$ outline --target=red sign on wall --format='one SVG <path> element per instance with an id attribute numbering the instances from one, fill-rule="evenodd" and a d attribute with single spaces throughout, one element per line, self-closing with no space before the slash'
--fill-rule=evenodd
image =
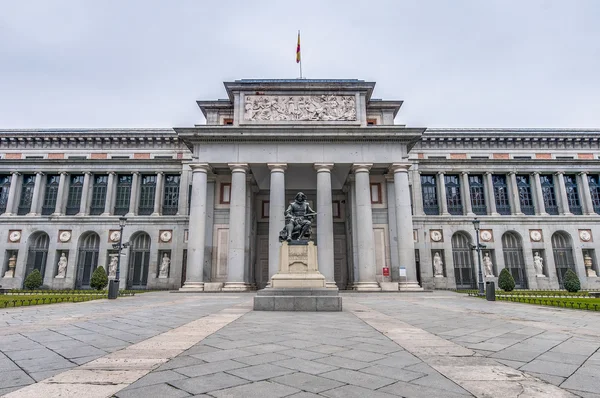
<path id="1" fill-rule="evenodd" d="M 389 267 L 384 267 L 383 270 L 383 276 L 385 277 L 389 277 L 390 275 L 390 271 Z"/>

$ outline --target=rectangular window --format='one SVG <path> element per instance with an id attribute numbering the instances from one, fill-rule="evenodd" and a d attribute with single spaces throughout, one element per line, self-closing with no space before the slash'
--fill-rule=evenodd
<path id="1" fill-rule="evenodd" d="M 7 206 L 10 188 L 11 180 L 11 175 L 2 175 L 0 178 L 0 214 L 6 212 L 6 208 Z"/>
<path id="2" fill-rule="evenodd" d="M 149 215 L 153 213 L 154 207 L 154 202 L 156 186 L 156 175 L 143 175 L 141 178 L 140 201 L 138 212 L 139 215 Z"/>
<path id="3" fill-rule="evenodd" d="M 268 200 L 264 200 L 262 201 L 261 210 L 261 218 L 269 218 L 270 212 L 270 201 Z"/>
<path id="4" fill-rule="evenodd" d="M 448 211 L 451 215 L 463 215 L 463 208 L 461 199 L 460 184 L 460 180 L 458 175 L 444 175 L 446 195 Z"/>
<path id="5" fill-rule="evenodd" d="M 381 183 L 370 183 L 371 199 L 371 203 L 374 204 L 381 204 L 382 202 L 382 190 Z"/>
<path id="6" fill-rule="evenodd" d="M 530 175 L 516 175 L 518 193 L 522 212 L 527 215 L 535 215 L 535 210 L 532 197 L 530 182 Z"/>
<path id="7" fill-rule="evenodd" d="M 469 175 L 469 186 L 470 194 L 472 205 L 472 209 L 475 214 L 480 215 L 487 215 L 487 210 L 485 200 L 483 178 L 483 176 L 479 175 Z"/>
<path id="8" fill-rule="evenodd" d="M 424 213 L 427 215 L 439 215 L 439 207 L 437 198 L 436 175 L 421 175 L 422 196 Z"/>
<path id="9" fill-rule="evenodd" d="M 506 177 L 505 175 L 492 175 L 492 182 L 494 193 L 494 199 L 496 203 L 496 209 L 499 214 L 504 215 L 510 215 L 511 213 Z"/>
<path id="10" fill-rule="evenodd" d="M 372 126 L 377 125 L 377 119 L 373 119 L 375 118 L 371 119 L 367 119 L 367 124 L 368 126 Z"/>
<path id="11" fill-rule="evenodd" d="M 66 215 L 74 215 L 78 213 L 80 208 L 83 187 L 84 175 L 71 175 L 68 193 L 66 212 Z"/>
<path id="12" fill-rule="evenodd" d="M 178 211 L 179 201 L 180 179 L 180 175 L 165 175 L 164 191 L 163 198 L 163 202 L 162 215 L 175 215 Z"/>
<path id="13" fill-rule="evenodd" d="M 595 213 L 600 214 L 600 175 L 596 174 L 589 174 L 588 177 L 589 184 L 591 197 L 592 199 L 592 203 Z"/>
<path id="14" fill-rule="evenodd" d="M 90 206 L 90 215 L 99 215 L 104 212 L 107 192 L 108 179 L 108 175 L 94 175 L 91 203 Z"/>
<path id="15" fill-rule="evenodd" d="M 231 187 L 231 183 L 221 183 L 220 186 L 220 204 L 230 204 Z"/>
<path id="16" fill-rule="evenodd" d="M 189 185 L 188 188 L 188 201 L 187 205 L 188 209 L 187 210 L 187 214 L 190 215 L 191 209 L 192 190 L 192 185 Z"/>
<path id="17" fill-rule="evenodd" d="M 223 119 L 223 124 L 226 125 L 233 125 L 233 118 L 227 118 Z"/>
<path id="18" fill-rule="evenodd" d="M 49 215 L 53 213 L 55 209 L 59 187 L 59 175 L 48 175 L 46 181 L 46 185 L 43 204 L 42 207 L 42 215 Z"/>
<path id="19" fill-rule="evenodd" d="M 578 187 L 577 183 L 577 179 L 576 175 L 564 175 L 565 186 L 566 190 L 568 204 L 570 212 L 576 215 L 582 215 L 582 208 L 580 200 Z"/>
<path id="20" fill-rule="evenodd" d="M 129 208 L 132 184 L 132 175 L 118 175 L 117 178 L 116 199 L 115 203 L 114 214 L 123 216 L 129 212 Z"/>
<path id="21" fill-rule="evenodd" d="M 33 195 L 35 184 L 36 175 L 24 175 L 23 177 L 20 197 L 17 215 L 25 215 L 30 212 Z"/>
<path id="22" fill-rule="evenodd" d="M 559 214 L 554 185 L 553 175 L 540 175 L 540 179 L 543 198 L 545 210 L 548 214 L 555 215 Z"/>

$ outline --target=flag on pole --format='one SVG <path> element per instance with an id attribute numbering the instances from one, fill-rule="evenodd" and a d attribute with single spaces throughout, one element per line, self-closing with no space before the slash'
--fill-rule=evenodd
<path id="1" fill-rule="evenodd" d="M 296 53 L 296 62 L 299 63 L 301 62 L 300 37 L 300 31 L 298 31 L 298 37 Z"/>

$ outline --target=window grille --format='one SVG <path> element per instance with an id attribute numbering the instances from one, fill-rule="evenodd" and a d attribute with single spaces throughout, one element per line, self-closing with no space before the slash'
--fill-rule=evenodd
<path id="1" fill-rule="evenodd" d="M 472 210 L 475 214 L 480 215 L 487 215 L 487 209 L 485 199 L 484 191 L 483 176 L 479 175 L 469 175 L 469 187 L 472 206 Z"/>
<path id="2" fill-rule="evenodd" d="M 554 185 L 553 175 L 540 175 L 540 179 L 542 191 L 542 193 L 545 209 L 548 214 L 555 215 L 559 214 Z"/>
<path id="3" fill-rule="evenodd" d="M 132 175 L 118 175 L 117 180 L 116 198 L 114 212 L 115 215 L 126 215 L 129 211 L 129 205 L 131 193 L 132 183 Z"/>
<path id="4" fill-rule="evenodd" d="M 447 204 L 448 208 L 448 212 L 453 215 L 463 215 L 463 210 L 461 194 L 460 189 L 460 181 L 458 175 L 444 175 Z"/>
<path id="5" fill-rule="evenodd" d="M 435 175 L 421 175 L 422 196 L 424 212 L 427 215 L 439 215 L 439 207 L 437 198 L 437 194 L 436 179 Z"/>
<path id="6" fill-rule="evenodd" d="M 496 209 L 499 214 L 504 215 L 510 215 L 511 213 L 508 191 L 506 179 L 506 175 L 492 175 L 492 182 L 494 193 L 494 199 L 496 203 Z"/>
<path id="7" fill-rule="evenodd" d="M 42 208 L 42 215 L 49 215 L 53 213 L 56 205 L 59 187 L 59 175 L 48 175 L 46 181 L 46 186 Z"/>
<path id="8" fill-rule="evenodd" d="M 2 175 L 0 178 L 0 213 L 6 212 L 11 182 L 11 175 Z"/>
<path id="9" fill-rule="evenodd" d="M 84 175 L 71 175 L 70 178 L 66 210 L 66 215 L 74 215 L 78 213 L 80 208 L 83 189 Z"/>
<path id="10" fill-rule="evenodd" d="M 149 215 L 153 213 L 154 207 L 154 202 L 156 186 L 156 175 L 143 175 L 141 179 L 140 202 L 138 212 L 139 215 Z"/>
<path id="11" fill-rule="evenodd" d="M 519 199 L 521 207 L 522 212 L 527 215 L 535 215 L 535 210 L 532 197 L 530 182 L 530 175 L 516 175 L 518 194 L 519 192 Z"/>
<path id="12" fill-rule="evenodd" d="M 165 177 L 162 214 L 165 215 L 173 215 L 177 214 L 179 202 L 180 175 L 166 175 Z"/>
<path id="13" fill-rule="evenodd" d="M 90 215 L 99 215 L 104 212 L 107 192 L 108 180 L 108 175 L 95 175 L 94 180 L 90 209 Z"/>
<path id="14" fill-rule="evenodd" d="M 593 175 L 589 174 L 588 177 L 589 184 L 592 201 L 593 208 L 596 213 L 600 215 L 600 175 L 595 174 Z"/>
<path id="15" fill-rule="evenodd" d="M 17 215 L 24 215 L 30 212 L 33 197 L 33 193 L 35 185 L 35 175 L 24 175 L 23 178 L 21 192 Z"/>
<path id="16" fill-rule="evenodd" d="M 582 209 L 577 182 L 577 177 L 574 175 L 564 175 L 565 187 L 566 188 L 567 200 L 570 212 L 576 215 L 583 215 Z"/>

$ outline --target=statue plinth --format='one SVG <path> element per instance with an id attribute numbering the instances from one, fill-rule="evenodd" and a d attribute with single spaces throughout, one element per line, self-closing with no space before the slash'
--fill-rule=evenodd
<path id="1" fill-rule="evenodd" d="M 280 254 L 280 271 L 272 277 L 271 284 L 272 288 L 325 288 L 325 277 L 318 271 L 317 252 L 317 248 L 312 241 L 304 242 L 293 241 L 291 244 L 285 241 L 281 243 Z"/>

